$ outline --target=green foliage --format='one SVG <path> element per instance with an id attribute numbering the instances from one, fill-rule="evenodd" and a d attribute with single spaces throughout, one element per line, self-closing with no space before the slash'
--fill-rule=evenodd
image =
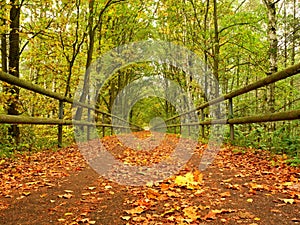
<path id="1" fill-rule="evenodd" d="M 296 166 L 294 167 L 300 166 L 300 158 L 298 157 L 294 157 L 292 158 L 285 161 L 285 162 L 291 166 Z"/>
<path id="2" fill-rule="evenodd" d="M 269 150 L 275 154 L 285 154 L 291 157 L 295 157 L 298 159 L 300 155 L 300 139 L 299 135 L 291 133 L 290 128 L 290 124 L 282 125 L 272 132 L 268 132 L 268 128 L 266 125 L 258 124 L 253 124 L 255 125 L 248 126 L 246 130 L 242 125 L 238 126 L 235 126 L 235 138 L 232 144 L 240 146 L 250 147 L 258 149 Z M 229 140 L 229 134 L 227 131 L 227 140 Z"/>
<path id="3" fill-rule="evenodd" d="M 15 153 L 30 152 L 34 152 L 38 151 L 42 149 L 53 149 L 53 150 L 57 149 L 58 144 L 57 137 L 57 126 L 50 126 L 28 125 L 24 125 L 20 126 L 21 135 L 21 139 L 19 144 L 14 143 L 13 138 L 8 135 L 8 129 L 10 125 L 5 124 L 0 126 L 0 158 L 5 157 L 12 157 Z M 63 126 L 63 145 L 65 146 L 69 145 L 74 142 L 73 127 Z"/>

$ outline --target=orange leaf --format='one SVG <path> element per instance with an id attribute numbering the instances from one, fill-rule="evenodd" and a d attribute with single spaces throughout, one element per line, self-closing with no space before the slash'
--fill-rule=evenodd
<path id="1" fill-rule="evenodd" d="M 127 210 L 125 210 L 126 213 L 131 214 L 142 214 L 140 213 L 144 212 L 144 208 L 140 206 L 134 208 L 133 209 Z"/>

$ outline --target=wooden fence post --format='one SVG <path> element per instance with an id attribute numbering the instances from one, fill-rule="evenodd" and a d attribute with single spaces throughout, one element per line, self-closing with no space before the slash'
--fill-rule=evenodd
<path id="1" fill-rule="evenodd" d="M 202 123 L 201 128 L 202 138 L 205 138 L 205 128 L 203 124 Z M 204 110 L 205 109 L 201 108 L 201 122 L 205 121 L 204 120 Z"/>
<path id="2" fill-rule="evenodd" d="M 62 128 L 63 128 L 62 126 L 64 125 L 59 124 L 58 127 L 58 147 L 62 147 L 62 140 L 63 132 Z M 64 104 L 62 100 L 60 100 L 59 103 L 59 119 L 63 119 L 64 109 Z"/>
<path id="3" fill-rule="evenodd" d="M 91 140 L 90 139 L 90 125 L 87 125 L 87 141 Z M 88 109 L 88 122 L 90 122 L 91 113 L 91 109 L 89 107 Z"/>
<path id="4" fill-rule="evenodd" d="M 104 122 L 105 115 L 103 113 L 102 115 L 102 136 L 105 137 L 105 127 L 103 126 Z"/>
<path id="5" fill-rule="evenodd" d="M 174 132 L 176 135 L 177 130 L 176 132 L 176 126 L 174 126 Z M 176 122 L 174 118 L 172 121 L 173 121 L 174 125 L 175 125 Z"/>
<path id="6" fill-rule="evenodd" d="M 229 100 L 229 118 L 232 119 L 233 117 L 233 102 L 231 97 Z M 229 124 L 230 128 L 230 138 L 232 142 L 234 139 L 234 126 L 233 124 Z"/>

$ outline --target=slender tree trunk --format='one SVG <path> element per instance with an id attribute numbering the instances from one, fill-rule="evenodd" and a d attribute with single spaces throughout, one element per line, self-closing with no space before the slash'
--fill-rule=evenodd
<path id="1" fill-rule="evenodd" d="M 5 32 L 1 34 L 1 54 L 2 70 L 3 72 L 7 72 L 7 56 L 8 58 L 7 51 L 7 39 L 6 30 Z M 4 27 L 6 27 L 5 11 L 3 10 L 1 14 L 2 19 L 1 20 L 1 25 Z M 0 2 L 2 8 L 4 9 L 6 2 L 3 0 Z"/>
<path id="2" fill-rule="evenodd" d="M 295 34 L 296 36 L 297 23 L 296 16 L 297 12 L 296 10 L 297 4 L 296 0 L 293 0 L 293 27 L 292 44 L 291 51 L 292 49 L 291 56 L 291 65 L 294 65 L 295 63 L 295 57 L 296 39 Z"/>
<path id="3" fill-rule="evenodd" d="M 67 97 L 69 94 L 70 96 L 70 85 L 72 73 L 73 65 L 74 67 L 74 63 L 72 60 L 70 63 L 69 61 L 68 70 L 68 76 L 67 81 L 66 88 L 64 96 Z"/>
<path id="4" fill-rule="evenodd" d="M 87 53 L 86 66 L 82 92 L 80 98 L 80 102 L 86 102 L 87 94 L 88 96 L 89 82 L 90 78 L 89 73 L 90 73 L 89 68 L 92 62 L 95 40 L 95 34 L 96 29 L 94 29 L 94 5 L 95 1 L 91 0 L 90 2 L 89 0 L 89 8 L 88 27 L 88 38 L 89 40 Z M 83 107 L 78 107 L 77 111 L 76 112 L 76 120 L 80 120 L 82 116 L 83 111 Z"/>
<path id="5" fill-rule="evenodd" d="M 214 97 L 218 97 L 219 95 L 219 57 L 220 51 L 219 36 L 218 17 L 217 4 L 217 0 L 213 0 L 213 6 L 214 10 L 213 11 L 214 29 L 214 33 L 213 52 L 213 74 L 216 81 L 215 80 L 214 88 L 215 90 Z M 219 118 L 220 116 L 220 107 L 221 106 L 217 105 L 216 114 L 216 118 Z"/>
<path id="6" fill-rule="evenodd" d="M 208 76 L 208 48 L 207 50 L 208 42 L 207 38 L 208 26 L 208 17 L 209 7 L 210 1 L 208 0 L 206 2 L 205 14 L 204 19 L 204 49 L 205 47 L 204 52 L 205 67 L 204 88 L 204 100 L 207 101 L 208 101 L 208 80 L 207 82 Z"/>
<path id="7" fill-rule="evenodd" d="M 269 48 L 269 61 L 270 63 L 269 68 L 268 75 L 270 75 L 278 71 L 278 56 L 277 58 L 278 52 L 278 44 L 277 33 L 276 12 L 276 3 L 279 1 L 264 0 L 264 2 L 267 8 L 268 14 L 268 36 L 270 45 Z M 269 105 L 269 111 L 274 113 L 275 109 L 275 84 L 271 84 L 270 86 L 269 84 L 269 92 L 270 90 L 268 103 Z"/>
<path id="8" fill-rule="evenodd" d="M 286 0 L 284 0 L 284 19 L 283 17 L 284 23 L 284 67 L 286 68 L 288 65 L 288 47 L 287 49 L 288 45 L 288 36 L 287 19 L 287 4 Z"/>
<path id="9" fill-rule="evenodd" d="M 9 54 L 8 59 L 9 69 L 9 73 L 14 76 L 19 77 L 19 62 L 20 54 L 19 56 L 20 48 L 19 43 L 20 39 L 19 35 L 20 23 L 20 6 L 18 0 L 10 0 L 11 7 L 10 12 L 10 18 L 11 24 L 10 22 L 9 45 Z M 8 103 L 8 109 L 7 111 L 9 115 L 17 115 L 19 114 L 18 110 L 19 88 L 15 86 L 10 86 L 7 91 L 12 95 Z M 11 134 L 17 144 L 20 140 L 20 133 L 18 125 L 12 125 L 9 130 L 10 136 Z"/>

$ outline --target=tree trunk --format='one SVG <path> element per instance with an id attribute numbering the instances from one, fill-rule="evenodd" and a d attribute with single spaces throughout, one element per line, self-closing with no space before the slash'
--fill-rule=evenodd
<path id="1" fill-rule="evenodd" d="M 214 29 L 214 33 L 213 52 L 213 73 L 215 81 L 214 87 L 215 91 L 214 96 L 216 99 L 219 95 L 219 58 L 220 50 L 219 37 L 218 18 L 217 4 L 217 0 L 214 0 L 213 2 L 213 6 L 214 10 L 213 11 Z M 216 118 L 219 118 L 220 116 L 220 105 L 217 105 L 216 112 Z"/>
<path id="2" fill-rule="evenodd" d="M 277 34 L 276 13 L 276 4 L 278 1 L 273 2 L 273 1 L 268 0 L 264 0 L 264 2 L 267 8 L 268 14 L 268 36 L 270 45 L 269 48 L 269 64 L 270 62 L 269 68 L 268 75 L 270 75 L 278 71 L 278 61 L 277 57 L 278 53 L 278 43 Z M 275 84 L 270 84 L 269 87 L 269 92 L 270 90 L 268 103 L 269 105 L 269 111 L 274 113 L 275 109 Z"/>
<path id="3" fill-rule="evenodd" d="M 7 72 L 7 56 L 8 58 L 7 51 L 7 45 L 6 30 L 5 32 L 1 34 L 1 54 L 2 70 L 3 72 Z M 2 17 L 1 21 L 1 25 L 4 27 L 6 27 L 5 11 L 4 9 L 6 2 L 2 0 L 1 2 L 1 6 L 4 11 L 2 13 L 1 17 Z"/>
<path id="4" fill-rule="evenodd" d="M 204 44 L 205 42 L 204 47 L 205 48 L 204 51 L 205 69 L 204 80 L 204 101 L 207 102 L 208 100 L 208 42 L 207 38 L 208 26 L 208 19 L 209 7 L 210 1 L 208 0 L 206 2 L 205 14 L 204 19 Z"/>
<path id="5" fill-rule="evenodd" d="M 20 50 L 19 43 L 20 39 L 19 35 L 20 23 L 20 6 L 17 0 L 10 0 L 11 7 L 10 12 L 10 18 L 11 24 L 10 22 L 9 45 L 9 54 L 8 58 L 9 64 L 9 73 L 14 76 L 19 77 L 19 60 L 20 56 L 19 54 Z M 8 103 L 8 108 L 7 113 L 10 115 L 17 115 L 19 114 L 18 110 L 19 88 L 15 86 L 11 86 L 6 90 L 12 95 Z M 20 133 L 18 125 L 12 125 L 9 129 L 9 134 L 13 137 L 15 142 L 19 144 L 20 137 Z"/>

